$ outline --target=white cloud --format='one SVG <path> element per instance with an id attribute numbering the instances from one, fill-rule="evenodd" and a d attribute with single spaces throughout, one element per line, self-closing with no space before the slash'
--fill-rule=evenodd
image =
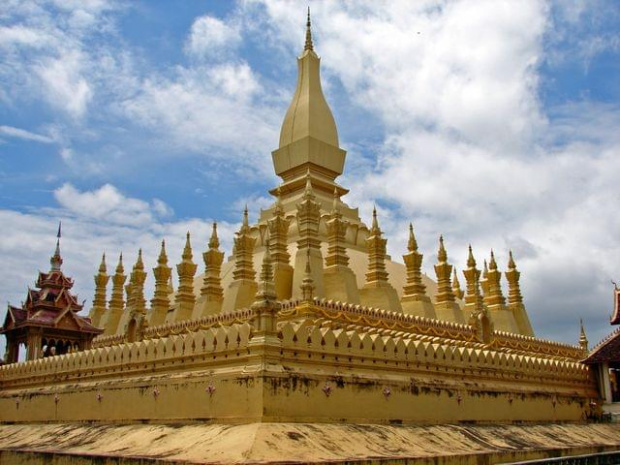
<path id="1" fill-rule="evenodd" d="M 198 18 L 192 23 L 190 34 L 187 40 L 186 47 L 186 51 L 193 56 L 198 57 L 213 57 L 224 56 L 239 45 L 242 39 L 238 25 L 234 24 L 230 24 L 215 17 L 207 15 Z"/>
<path id="2" fill-rule="evenodd" d="M 103 61 L 115 57 L 115 53 L 106 53 L 115 39 L 115 30 L 109 19 L 119 7 L 115 1 L 59 2 L 38 2 L 30 0 L 4 2 L 0 7 L 0 15 L 9 26 L 0 27 L 0 50 L 3 55 L 3 64 L 0 68 L 0 82 L 4 88 L 0 91 L 0 98 L 13 105 L 23 102 L 44 101 L 53 109 L 61 112 L 60 117 L 79 119 L 84 117 L 98 90 L 112 88 L 118 80 L 125 77 L 124 73 L 106 71 L 112 67 Z M 98 33 L 109 40 L 93 44 L 88 40 Z M 119 53 L 118 61 L 123 62 L 123 54 Z"/>
<path id="3" fill-rule="evenodd" d="M 123 102 L 122 110 L 128 119 L 153 131 L 170 148 L 201 154 L 216 161 L 226 159 L 227 167 L 238 165 L 253 166 L 254 172 L 265 173 L 271 170 L 270 162 L 266 164 L 264 154 L 274 148 L 281 117 L 279 110 L 264 99 L 262 88 L 252 70 L 246 63 L 236 64 L 225 63 L 214 67 L 190 69 L 178 68 L 175 76 L 170 79 L 155 76 L 144 81 L 139 92 L 132 98 Z M 236 153 L 235 157 L 230 157 L 231 149 Z M 263 165 L 257 166 L 258 161 Z"/>
<path id="4" fill-rule="evenodd" d="M 72 51 L 63 55 L 57 59 L 49 59 L 36 66 L 35 71 L 46 86 L 48 91 L 46 98 L 54 105 L 65 110 L 70 115 L 78 118 L 84 116 L 88 105 L 93 96 L 93 92 L 89 83 L 83 75 L 82 70 L 84 57 L 80 52 Z"/>
<path id="5" fill-rule="evenodd" d="M 4 47 L 11 45 L 23 45 L 33 47 L 41 47 L 45 45 L 45 40 L 49 38 L 39 31 L 20 25 L 14 25 L 16 26 L 4 27 L 0 27 L 0 45 Z"/>
<path id="6" fill-rule="evenodd" d="M 8 126 L 0 126 L 0 134 L 7 136 L 16 138 L 21 139 L 34 141 L 48 144 L 56 141 L 51 137 L 35 133 L 19 128 Z"/>
<path id="7" fill-rule="evenodd" d="M 54 195 L 60 206 L 72 214 L 87 218 L 98 219 L 117 224 L 137 226 L 148 226 L 158 216 L 164 217 L 171 216 L 173 212 L 171 208 L 159 199 L 154 199 L 152 203 L 133 198 L 126 197 L 114 186 L 107 184 L 96 190 L 81 192 L 69 183 L 65 184 L 54 191 Z"/>

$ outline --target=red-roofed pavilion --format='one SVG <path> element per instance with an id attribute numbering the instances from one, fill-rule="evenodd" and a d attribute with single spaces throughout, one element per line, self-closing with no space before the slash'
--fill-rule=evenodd
<path id="1" fill-rule="evenodd" d="M 4 334 L 7 340 L 7 349 L 4 363 L 14 363 L 18 361 L 20 344 L 24 344 L 27 350 L 26 361 L 53 355 L 58 355 L 77 350 L 84 350 L 90 348 L 92 339 L 103 331 L 92 325 L 90 319 L 77 315 L 84 307 L 70 291 L 74 284 L 72 279 L 64 275 L 61 268 L 63 262 L 60 252 L 60 228 L 55 252 L 50 260 L 51 268 L 48 273 L 40 272 L 36 283 L 36 289 L 29 289 L 23 307 L 9 306 L 0 334 Z"/>

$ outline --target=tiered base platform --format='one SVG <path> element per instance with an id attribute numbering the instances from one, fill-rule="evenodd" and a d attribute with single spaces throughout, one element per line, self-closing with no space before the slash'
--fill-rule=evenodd
<path id="1" fill-rule="evenodd" d="M 433 425 L 419 426 L 277 423 L 256 423 L 240 425 L 156 425 L 142 424 L 120 425 L 44 424 L 0 425 L 0 464 L 55 465 L 110 464 L 234 464 L 283 463 L 428 464 L 441 465 L 445 464 L 474 465 L 510 462 L 542 458 L 595 453 L 620 449 L 620 424 L 462 425 Z"/>

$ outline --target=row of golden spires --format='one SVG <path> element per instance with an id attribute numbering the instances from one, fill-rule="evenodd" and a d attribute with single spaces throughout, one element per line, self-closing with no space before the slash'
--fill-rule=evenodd
<path id="1" fill-rule="evenodd" d="M 439 238 L 438 262 L 435 266 L 438 289 L 433 306 L 422 279 L 422 255 L 419 250 L 411 223 L 409 227 L 408 253 L 403 256 L 406 268 L 406 280 L 400 302 L 396 302 L 397 307 L 389 309 L 427 317 L 465 323 L 471 316 L 480 313 L 484 308 L 512 313 L 507 330 L 528 335 L 533 334 L 523 307 L 523 301 L 519 285 L 519 275 L 511 252 L 509 252 L 508 270 L 504 273 L 508 282 L 508 306 L 502 292 L 501 277 L 493 251 L 488 266 L 485 259 L 483 272 L 476 269 L 476 262 L 470 245 L 467 264 L 468 268 L 463 271 L 467 284 L 465 293 L 461 288 L 455 268 L 449 264 L 443 238 Z M 213 228 L 207 251 L 203 253 L 205 272 L 198 302 L 194 293 L 193 282 L 198 266 L 194 263 L 189 231 L 187 235 L 181 261 L 176 267 L 180 282 L 173 302 L 169 299 L 174 294 L 164 240 L 162 243 L 157 265 L 153 270 L 155 278 L 155 291 L 151 303 L 149 325 L 165 324 L 169 309 L 175 308 L 175 321 L 191 319 L 197 302 L 202 308 L 200 316 L 221 312 L 224 294 L 220 276 L 224 253 L 218 249 L 217 223 L 213 223 Z M 146 316 L 147 311 L 144 290 L 145 275 L 141 249 L 127 285 L 121 254 L 115 273 L 112 277 L 113 287 L 110 302 L 106 304 L 106 288 L 110 277 L 107 273 L 104 253 L 95 282 L 96 286 L 91 315 L 96 326 L 105 326 L 107 335 L 117 331 L 123 310 L 130 309 L 132 313 Z M 250 306 L 258 290 L 253 262 L 255 239 L 251 234 L 246 205 L 241 226 L 235 237 L 233 253 L 235 262 L 232 286 L 246 286 L 245 299 L 236 299 L 230 310 Z M 321 250 L 317 234 L 320 211 L 308 179 L 303 201 L 298 205 L 298 221 L 300 225 L 299 249 L 304 249 L 307 256 L 305 274 L 300 282 L 301 298 L 317 292 L 316 274 L 310 270 L 310 249 Z M 385 268 L 387 240 L 383 238 L 375 208 L 367 242 L 369 260 L 365 286 L 360 292 L 382 290 L 396 292 L 388 282 L 388 274 Z M 340 275 L 349 270 L 347 251 L 343 244 L 347 224 L 339 210 L 338 195 L 335 191 L 333 206 L 327 222 L 328 246 L 324 270 L 326 276 L 332 270 Z M 286 218 L 278 198 L 269 226 L 270 240 L 266 250 L 276 269 L 276 282 L 278 266 L 290 268 L 290 256 L 287 249 L 287 234 L 290 220 Z M 280 293 L 277 297 L 283 300 L 291 297 L 290 289 L 288 295 Z M 465 298 L 463 311 L 456 300 Z M 359 303 L 354 296 L 349 303 Z"/>

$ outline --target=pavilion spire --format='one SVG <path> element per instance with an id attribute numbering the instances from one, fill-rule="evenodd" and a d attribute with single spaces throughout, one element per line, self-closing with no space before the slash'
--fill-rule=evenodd
<path id="1" fill-rule="evenodd" d="M 51 269 L 53 271 L 60 271 L 63 260 L 60 253 L 60 249 L 61 227 L 61 222 L 59 221 L 56 246 L 54 254 L 50 259 Z"/>

